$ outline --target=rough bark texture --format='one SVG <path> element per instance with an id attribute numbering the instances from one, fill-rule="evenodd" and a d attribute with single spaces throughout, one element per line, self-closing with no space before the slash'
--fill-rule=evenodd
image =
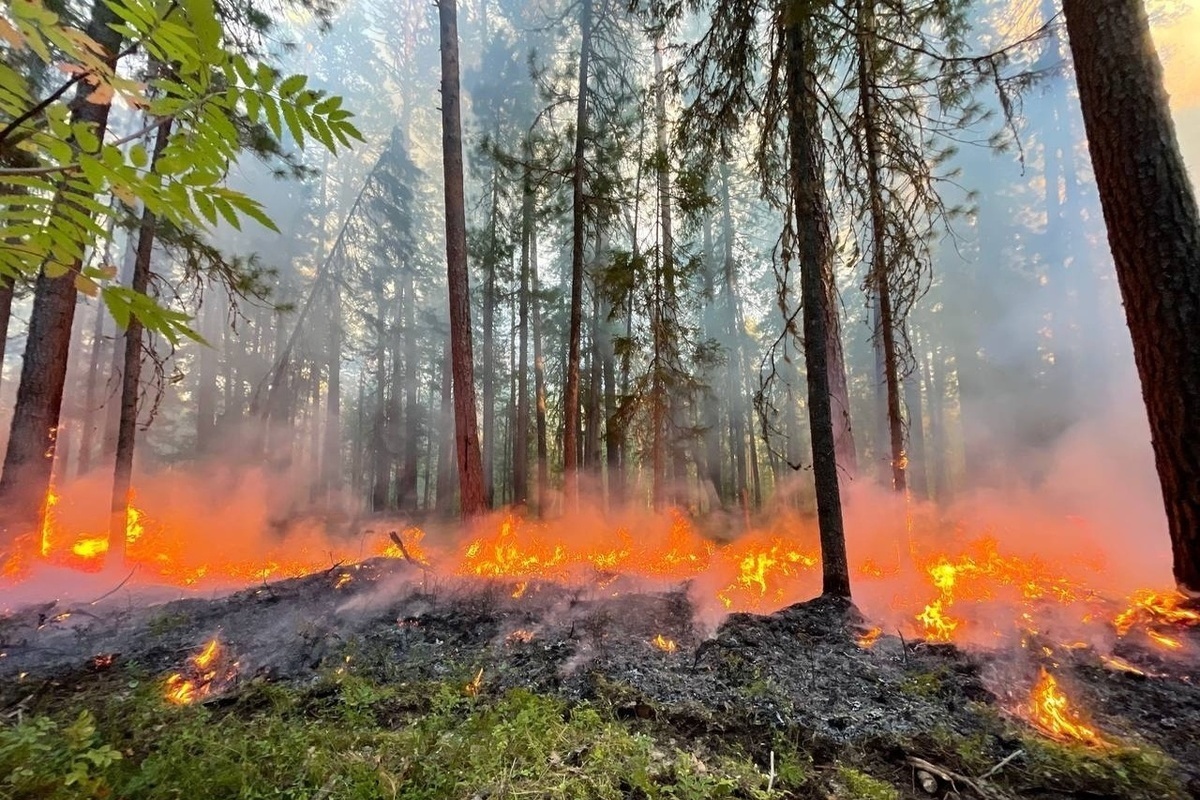
<path id="1" fill-rule="evenodd" d="M 456 449 L 459 472 L 460 506 L 462 514 L 468 518 L 486 511 L 473 375 L 473 356 L 468 277 L 460 101 L 459 52 L 456 1 L 439 0 L 442 80 L 441 78 L 447 253 Z"/>
<path id="2" fill-rule="evenodd" d="M 82 264 L 75 262 L 64 276 L 49 279 L 43 271 L 38 276 L 28 338 L 0 485 L 0 547 L 6 547 L 14 537 L 37 527 L 51 479 L 67 369 L 77 294 L 75 278 Z M 85 101 L 93 87 L 81 81 L 74 103 L 72 123 L 93 125 L 97 137 L 104 137 L 110 105 L 98 105 Z M 87 35 L 114 55 L 119 48 L 120 36 L 109 26 L 118 19 L 105 2 L 96 1 Z"/>
<path id="3" fill-rule="evenodd" d="M 0 386 L 2 386 L 4 357 L 6 353 L 7 333 L 11 316 L 11 311 L 14 295 L 14 281 L 9 277 L 0 275 Z"/>
<path id="4" fill-rule="evenodd" d="M 807 376 L 809 418 L 823 573 L 823 595 L 850 597 L 850 585 L 839 486 L 836 437 L 831 398 L 828 318 L 825 307 L 826 293 L 822 275 L 829 266 L 832 255 L 825 198 L 823 160 L 815 80 L 812 70 L 811 22 L 806 11 L 798 9 L 786 28 L 789 103 L 790 179 L 792 183 L 797 239 L 797 256 L 801 271 L 805 360 Z"/>
<path id="5" fill-rule="evenodd" d="M 1175 578 L 1183 591 L 1200 597 L 1200 211 L 1181 155 L 1142 0 L 1065 0 L 1064 7 L 1091 155 L 1148 414 L 1173 550 Z"/>
<path id="6" fill-rule="evenodd" d="M 566 374 L 564 390 L 564 436 L 563 441 L 565 489 L 568 505 L 574 505 L 578 498 L 578 442 L 580 423 L 580 375 L 585 228 L 585 156 L 589 109 L 588 100 L 593 8 L 592 0 L 581 0 L 581 41 L 578 74 L 578 92 L 574 155 L 572 175 L 572 234 L 570 312 Z"/>
<path id="7" fill-rule="evenodd" d="M 536 226 L 530 228 L 530 272 L 532 285 L 531 306 L 531 318 L 533 342 L 535 385 L 537 486 L 537 506 L 539 515 L 545 515 L 548 503 L 549 469 L 548 446 L 547 393 L 543 347 L 543 331 L 541 311 L 540 286 L 538 275 L 537 242 Z"/>

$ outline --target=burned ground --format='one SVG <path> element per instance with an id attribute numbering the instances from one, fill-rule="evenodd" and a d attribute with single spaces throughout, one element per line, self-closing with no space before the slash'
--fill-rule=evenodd
<path id="1" fill-rule="evenodd" d="M 522 690 L 575 705 L 596 705 L 626 724 L 652 730 L 684 751 L 709 754 L 736 746 L 766 772 L 773 753 L 792 748 L 828 778 L 810 796 L 872 796 L 847 787 L 858 772 L 876 776 L 905 796 L 945 795 L 956 788 L 966 796 L 1123 797 L 1197 796 L 1200 779 L 1200 691 L 1191 681 L 1189 666 L 1128 642 L 1122 653 L 1127 670 L 1114 669 L 1089 648 L 1063 648 L 1032 640 L 1021 651 L 971 652 L 883 635 L 868 646 L 858 641 L 870 626 L 852 606 L 822 599 L 767 615 L 733 614 L 711 631 L 699 624 L 686 587 L 653 591 L 606 576 L 584 590 L 551 584 L 462 586 L 436 581 L 404 562 L 381 560 L 205 599 L 191 598 L 148 604 L 121 592 L 93 605 L 46 604 L 13 611 L 0 621 L 0 698 L 11 717 L 63 703 L 71 692 L 126 670 L 157 677 L 177 669 L 208 640 L 217 636 L 237 662 L 237 679 L 206 703 L 229 704 L 264 682 L 311 688 L 332 674 L 354 674 L 381 686 L 457 686 L 471 694 L 495 697 Z M 1040 666 L 1053 666 L 1069 696 L 1115 746 L 1095 753 L 1046 741 L 1017 717 Z M 382 702 L 377 712 L 386 720 L 426 711 L 420 692 L 391 707 Z M 976 779 L 1004 762 L 986 781 Z"/>

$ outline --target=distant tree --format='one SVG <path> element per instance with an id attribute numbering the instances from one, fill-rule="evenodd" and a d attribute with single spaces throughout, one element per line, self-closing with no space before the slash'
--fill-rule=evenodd
<path id="1" fill-rule="evenodd" d="M 1064 11 L 1090 150 L 1151 429 L 1152 440 L 1174 554 L 1174 575 L 1182 592 L 1200 598 L 1200 211 L 1178 144 L 1160 66 L 1142 0 L 1064 0 Z"/>

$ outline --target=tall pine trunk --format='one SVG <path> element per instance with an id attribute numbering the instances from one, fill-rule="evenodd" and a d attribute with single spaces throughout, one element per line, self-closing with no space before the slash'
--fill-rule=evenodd
<path id="1" fill-rule="evenodd" d="M 1200 598 L 1200 301 L 1200 210 L 1181 155 L 1163 83 L 1163 78 L 1142 0 L 1064 0 L 1064 10 L 1093 165 L 1147 409 L 1174 557 L 1174 574 L 1181 591 Z"/>
<path id="2" fill-rule="evenodd" d="M 487 500 L 484 489 L 473 373 L 473 356 L 468 277 L 461 121 L 457 12 L 455 0 L 439 0 L 442 80 L 441 84 L 448 282 L 450 303 L 450 325 L 456 449 L 459 470 L 460 510 L 464 517 L 476 516 L 487 509 Z"/>
<path id="3" fill-rule="evenodd" d="M 537 489 L 537 506 L 539 515 L 545 516 L 548 503 L 549 471 L 547 409 L 547 393 L 544 356 L 544 345 L 541 307 L 540 284 L 538 273 L 536 225 L 530 225 L 530 276 L 532 284 L 531 303 L 531 318 L 533 342 L 535 389 Z"/>
<path id="4" fill-rule="evenodd" d="M 564 436 L 563 441 L 565 489 L 568 507 L 575 506 L 578 498 L 578 439 L 580 431 L 580 372 L 582 325 L 582 294 L 584 274 L 585 212 L 585 158 L 589 111 L 588 99 L 593 17 L 593 0 L 581 0 L 581 38 L 577 86 L 578 95 L 572 177 L 572 243 L 568 351 L 564 392 Z"/>
<path id="5" fill-rule="evenodd" d="M 142 361 L 143 329 L 141 321 L 132 316 L 123 337 L 123 364 L 120 403 L 120 414 L 111 498 L 107 561 L 108 566 L 119 567 L 124 563 L 127 542 L 126 537 L 128 506 L 130 497 L 138 411 L 138 401 Z M 139 230 L 131 287 L 134 292 L 144 295 L 147 291 L 151 274 L 151 263 L 158 222 L 157 215 L 144 208 Z M 169 120 L 162 122 L 158 129 L 150 165 L 152 172 L 169 141 L 172 124 Z"/>
<path id="6" fill-rule="evenodd" d="M 518 297 L 518 345 L 516 395 L 516 420 L 513 451 L 513 503 L 518 506 L 525 506 L 529 501 L 528 480 L 529 452 L 529 404 L 528 371 L 530 296 L 530 266 L 534 207 L 535 201 L 531 177 L 527 166 L 522 175 L 522 207 L 521 252 Z"/>
<path id="7" fill-rule="evenodd" d="M 837 447 L 830 384 L 830 326 L 827 285 L 823 278 L 832 268 L 832 251 L 824 186 L 822 140 L 814 63 L 811 10 L 797 7 L 786 28 L 789 113 L 790 180 L 792 184 L 802 296 L 805 361 L 807 376 L 809 417 L 823 574 L 823 595 L 850 597 L 850 585 L 839 486 Z"/>
<path id="8" fill-rule="evenodd" d="M 902 494 L 907 490 L 906 472 L 907 461 L 904 449 L 904 431 L 901 413 L 901 391 L 896 338 L 897 322 L 894 318 L 890 282 L 890 261 L 887 242 L 887 216 L 882 173 L 883 145 L 876 112 L 875 19 L 875 0 L 860 0 L 857 38 L 857 53 L 859 69 L 859 108 L 863 126 L 869 207 L 872 233 L 872 260 L 868 285 L 876 300 L 878 316 L 874 334 L 881 349 L 890 453 L 891 482 L 895 492 Z"/>
<path id="9" fill-rule="evenodd" d="M 485 272 L 482 317 L 483 328 L 482 357 L 482 461 L 484 490 L 489 506 L 493 503 L 495 490 L 496 418 L 495 312 L 497 301 L 497 264 L 499 197 L 499 178 L 498 167 L 493 169 L 489 229 L 488 253 L 484 261 Z"/>
<path id="10" fill-rule="evenodd" d="M 77 259 L 65 274 L 51 279 L 42 271 L 38 275 L 28 337 L 0 484 L 0 547 L 5 547 L 18 535 L 37 528 L 51 480 L 67 370 L 77 295 L 75 279 L 82 265 Z M 91 125 L 96 138 L 104 138 L 111 106 L 87 102 L 94 89 L 85 81 L 81 81 L 75 97 L 71 119 L 73 125 Z M 113 64 L 122 38 L 111 26 L 119 20 L 104 0 L 96 0 L 92 8 L 88 35 L 111 55 Z M 61 202 L 71 203 L 69 193 Z"/>

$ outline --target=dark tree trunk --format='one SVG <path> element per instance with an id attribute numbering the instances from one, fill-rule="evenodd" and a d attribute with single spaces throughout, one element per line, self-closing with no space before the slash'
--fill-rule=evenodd
<path id="1" fill-rule="evenodd" d="M 823 569 L 823 595 L 846 597 L 851 595 L 839 486 L 837 443 L 831 403 L 828 295 L 823 277 L 831 268 L 832 255 L 825 195 L 821 129 L 817 99 L 810 11 L 799 10 L 786 27 L 787 61 L 789 100 L 790 178 L 792 183 L 797 231 L 797 256 L 801 271 L 804 337 L 813 466 Z"/>
<path id="2" fill-rule="evenodd" d="M 126 538 L 127 516 L 131 490 L 142 360 L 143 328 L 138 318 L 132 316 L 123 336 L 123 361 L 120 414 L 110 509 L 109 544 L 106 560 L 108 566 L 120 568 L 124 562 L 127 542 Z M 144 208 L 139 231 L 131 287 L 135 293 L 146 295 L 151 274 L 151 263 L 158 222 L 156 215 Z M 169 141 L 172 124 L 169 120 L 162 123 L 158 129 L 150 165 L 152 172 Z"/>
<path id="3" fill-rule="evenodd" d="M 578 439 L 580 431 L 580 372 L 582 325 L 582 294 L 584 274 L 585 212 L 585 160 L 589 113 L 589 74 L 592 42 L 593 0 L 581 0 L 581 36 L 577 88 L 578 93 L 572 179 L 572 236 L 571 273 L 568 350 L 564 391 L 564 434 L 563 441 L 565 490 L 568 507 L 574 507 L 578 498 Z"/>
<path id="4" fill-rule="evenodd" d="M 883 145 L 876 115 L 875 17 L 874 0 L 862 0 L 859 10 L 860 15 L 857 46 L 859 67 L 859 108 L 863 126 L 869 206 L 872 232 L 871 267 L 868 284 L 876 299 L 878 315 L 875 336 L 882 351 L 887 421 L 889 437 L 891 482 L 896 493 L 904 494 L 907 489 L 906 472 L 907 460 L 904 450 L 904 431 L 901 413 L 901 390 L 896 338 L 897 322 L 894 318 L 890 282 L 891 260 L 888 253 L 887 216 L 882 170 Z"/>
<path id="5" fill-rule="evenodd" d="M 0 484 L 0 547 L 6 547 L 17 536 L 38 527 L 51 479 L 70 348 L 77 293 L 75 280 L 82 264 L 78 261 L 68 266 L 67 274 L 51 279 L 42 270 L 37 280 L 27 343 Z M 91 125 L 95 136 L 103 139 L 111 106 L 86 102 L 94 88 L 84 81 L 78 85 L 71 124 Z M 97 0 L 92 7 L 88 36 L 115 56 L 122 37 L 110 27 L 119 20 L 105 2 Z M 63 202 L 70 203 L 69 194 Z"/>
<path id="6" fill-rule="evenodd" d="M 495 491 L 496 413 L 495 313 L 497 301 L 497 264 L 499 196 L 499 175 L 493 169 L 489 231 L 489 247 L 485 262 L 485 272 L 483 305 L 482 378 L 482 461 L 484 490 L 489 506 L 493 504 Z"/>
<path id="7" fill-rule="evenodd" d="M 417 383 L 418 335 L 416 328 L 416 287 L 411 265 L 406 271 L 404 282 L 403 320 L 404 340 L 403 368 L 404 412 L 405 426 L 397 492 L 399 508 L 403 510 L 415 510 L 417 506 L 418 476 L 418 440 L 422 425 Z"/>
<path id="8" fill-rule="evenodd" d="M 531 303 L 531 318 L 533 342 L 535 389 L 537 484 L 537 506 L 539 515 L 545 516 L 548 504 L 549 470 L 547 416 L 547 394 L 543 346 L 543 331 L 541 310 L 540 285 L 538 270 L 536 226 L 530 226 L 530 275 L 532 284 Z"/>
<path id="9" fill-rule="evenodd" d="M 529 405 L 528 370 L 530 295 L 530 266 L 534 208 L 535 201 L 531 177 L 526 167 L 523 177 L 521 256 L 519 281 L 518 346 L 516 398 L 516 421 L 513 452 L 513 503 L 523 507 L 529 500 L 528 468 L 529 464 Z"/>
<path id="10" fill-rule="evenodd" d="M 473 373 L 473 356 L 467 261 L 460 97 L 459 52 L 456 0 L 438 0 L 440 22 L 443 155 L 445 179 L 447 262 L 450 309 L 450 328 L 456 450 L 459 471 L 460 509 L 463 517 L 472 517 L 487 510 L 487 500 L 484 490 Z"/>
<path id="11" fill-rule="evenodd" d="M 1174 556 L 1174 574 L 1181 591 L 1200 598 L 1200 299 L 1200 211 L 1179 149 L 1159 64 L 1142 0 L 1065 0 L 1064 8 L 1090 150 L 1148 414 Z"/>

